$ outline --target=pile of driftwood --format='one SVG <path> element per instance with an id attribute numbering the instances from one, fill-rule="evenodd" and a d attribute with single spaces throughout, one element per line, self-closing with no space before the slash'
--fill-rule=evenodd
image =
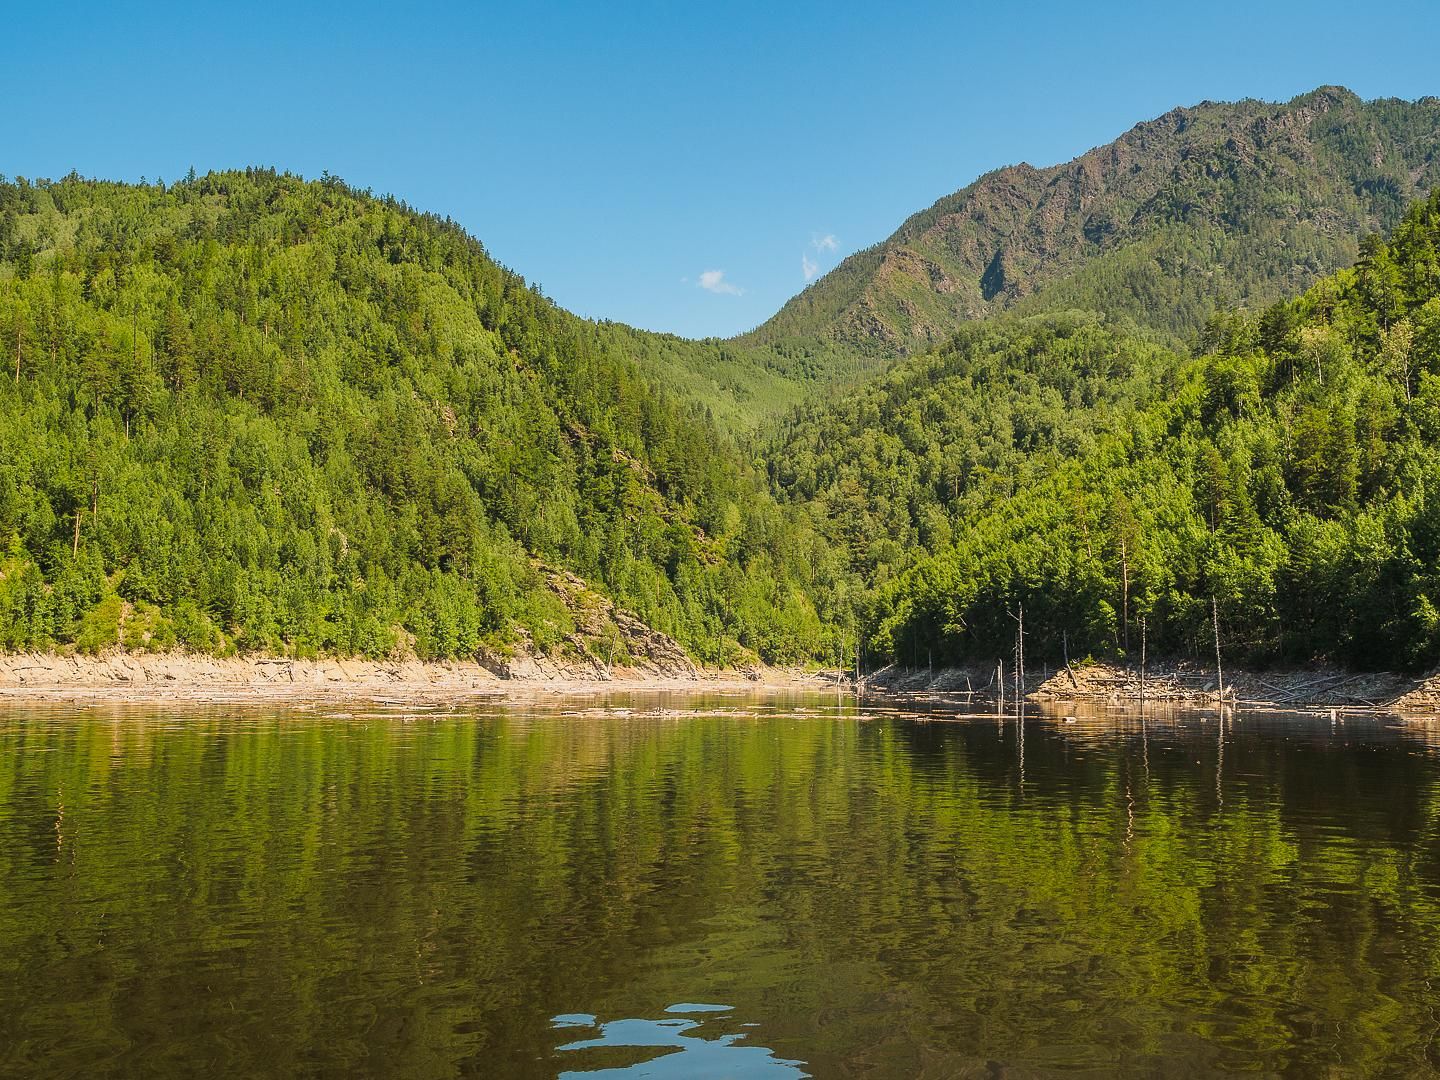
<path id="1" fill-rule="evenodd" d="M 1390 673 L 1358 673 L 1329 670 L 1257 674 L 1240 671 L 1226 672 L 1223 687 L 1224 701 L 1250 705 L 1286 706 L 1386 707 L 1415 686 L 1413 680 Z M 1063 668 L 1036 690 L 1032 696 L 1052 700 L 1160 701 L 1217 703 L 1222 695 L 1222 683 L 1214 670 L 1178 667 L 1152 671 L 1103 664 Z"/>
<path id="2" fill-rule="evenodd" d="M 1092 700 L 1137 701 L 1141 699 L 1163 701 L 1212 701 L 1218 697 L 1219 683 L 1215 673 L 1180 670 L 1152 671 L 1108 665 L 1064 666 L 1032 693 L 1032 697 L 1054 700 Z M 1234 687 L 1226 685 L 1226 700 L 1232 699 Z"/>
<path id="3" fill-rule="evenodd" d="M 1314 707 L 1363 709 L 1378 708 L 1418 714 L 1440 714 L 1440 674 L 1424 680 L 1388 672 L 1356 673 L 1328 668 L 1259 673 L 1227 669 L 1223 677 L 1223 696 L 1225 703 L 1256 707 L 1291 708 Z M 1182 664 L 1145 669 L 1135 666 L 1092 663 L 1065 666 L 1026 677 L 1019 689 L 1030 700 L 1126 703 L 1148 702 L 1214 706 L 1221 700 L 1221 680 L 1214 668 Z M 1013 668 L 998 665 L 986 668 L 917 668 L 887 667 L 866 677 L 865 689 L 883 693 L 940 695 L 964 703 L 976 704 L 1001 699 L 1013 702 L 1017 688 Z"/>
<path id="4" fill-rule="evenodd" d="M 1360 705 L 1371 707 L 1380 707 L 1391 703 L 1408 682 L 1388 673 L 1339 673 L 1332 672 L 1298 681 L 1293 676 L 1278 683 L 1255 675 L 1246 676 L 1246 682 L 1252 685 L 1246 699 L 1253 702 L 1278 705 L 1299 704 Z"/>

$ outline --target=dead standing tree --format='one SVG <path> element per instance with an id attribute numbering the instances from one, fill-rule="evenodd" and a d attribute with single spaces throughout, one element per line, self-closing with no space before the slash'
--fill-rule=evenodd
<path id="1" fill-rule="evenodd" d="M 1017 710 L 1023 709 L 1025 679 L 1024 670 L 1024 613 L 1023 604 L 1019 604 L 1016 613 L 1008 613 L 1017 624 L 1017 633 L 1014 657 L 1014 675 L 1016 704 Z"/>
<path id="2" fill-rule="evenodd" d="M 1212 594 L 1212 622 L 1217 670 L 1217 683 L 1220 706 L 1223 712 L 1225 697 L 1225 691 L 1221 655 L 1221 642 L 1218 618 L 1218 599 Z"/>
<path id="3" fill-rule="evenodd" d="M 1141 632 L 1140 684 L 1140 701 L 1142 712 L 1142 723 L 1143 721 L 1143 710 L 1145 702 L 1146 685 L 1147 627 L 1147 617 L 1142 615 L 1140 620 Z"/>

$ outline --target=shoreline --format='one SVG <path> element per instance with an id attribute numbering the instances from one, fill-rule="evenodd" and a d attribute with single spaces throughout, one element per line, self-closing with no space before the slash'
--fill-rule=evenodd
<path id="1" fill-rule="evenodd" d="M 855 692 L 855 685 L 848 673 L 765 667 L 738 670 L 662 667 L 604 669 L 590 664 L 528 660 L 518 671 L 472 661 L 375 661 L 350 658 L 216 657 L 178 653 L 114 653 L 98 656 L 53 653 L 0 654 L 0 703 L 64 702 L 257 704 L 334 699 L 410 705 L 427 705 L 624 693 L 670 693 Z M 1319 667 L 1259 673 L 1237 669 L 1225 673 L 1225 707 L 1387 713 L 1420 717 L 1440 715 L 1440 673 L 1423 677 Z M 1215 707 L 1219 704 L 1214 670 L 1192 665 L 1158 665 L 1148 670 L 1142 687 L 1139 668 L 1095 662 L 1028 675 L 1023 690 L 1027 702 Z M 969 705 L 996 703 L 994 672 L 974 668 L 908 669 L 891 666 L 865 676 L 861 693 L 890 697 L 942 697 Z M 1005 700 L 1013 701 L 1014 685 L 1007 672 Z"/>
<path id="2" fill-rule="evenodd" d="M 1391 672 L 1359 672 L 1327 667 L 1259 672 L 1237 669 L 1224 672 L 1224 703 L 1227 708 L 1285 709 L 1322 709 L 1432 717 L 1440 713 L 1440 674 L 1414 676 Z M 1157 665 L 1148 669 L 1142 682 L 1140 668 L 1110 663 L 1094 663 L 1044 670 L 1039 677 L 1028 674 L 1022 691 L 1027 702 L 1071 702 L 1091 704 L 1137 705 L 1142 702 L 1197 707 L 1220 705 L 1218 680 L 1214 668 L 1184 664 Z M 867 689 L 886 694 L 939 694 L 987 703 L 997 701 L 993 668 L 905 669 L 890 666 L 867 677 Z M 1012 699 L 1015 686 L 1007 672 L 1005 699 Z"/>
<path id="3" fill-rule="evenodd" d="M 379 661 L 325 658 L 310 660 L 268 657 L 224 658 L 185 654 L 136 654 L 120 652 L 101 656 L 54 654 L 0 654 L 0 703 L 77 701 L 242 704 L 338 698 L 386 703 L 424 704 L 631 692 L 681 692 L 814 691 L 834 688 L 835 674 L 765 667 L 743 670 L 657 670 L 530 665 L 524 675 L 507 676 L 475 661 Z"/>

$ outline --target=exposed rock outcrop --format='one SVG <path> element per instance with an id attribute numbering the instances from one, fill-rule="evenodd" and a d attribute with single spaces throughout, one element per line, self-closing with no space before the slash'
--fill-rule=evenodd
<path id="1" fill-rule="evenodd" d="M 477 662 L 500 679 L 575 679 L 606 681 L 618 676 L 696 677 L 699 669 L 677 641 L 645 624 L 637 615 L 617 606 L 574 574 L 539 565 L 555 595 L 561 600 L 575 625 L 558 648 L 538 650 L 528 633 L 521 632 L 518 642 L 508 649 L 486 648 L 477 655 Z"/>

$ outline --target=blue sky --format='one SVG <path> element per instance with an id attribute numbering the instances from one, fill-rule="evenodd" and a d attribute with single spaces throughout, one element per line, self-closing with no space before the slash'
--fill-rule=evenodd
<path id="1" fill-rule="evenodd" d="M 316 177 L 324 170 L 459 220 L 499 258 L 574 312 L 690 335 L 728 335 L 756 325 L 845 254 L 885 238 L 907 215 L 1001 164 L 1062 162 L 1177 104 L 1248 97 L 1283 100 L 1327 82 L 1346 85 L 1366 97 L 1440 95 L 1440 5 L 1432 3 L 1004 3 L 733 3 L 478 3 L 222 5 L 18 4 L 6 13 L 0 52 L 0 173 L 36 177 L 80 173 L 128 180 L 260 163 Z"/>

